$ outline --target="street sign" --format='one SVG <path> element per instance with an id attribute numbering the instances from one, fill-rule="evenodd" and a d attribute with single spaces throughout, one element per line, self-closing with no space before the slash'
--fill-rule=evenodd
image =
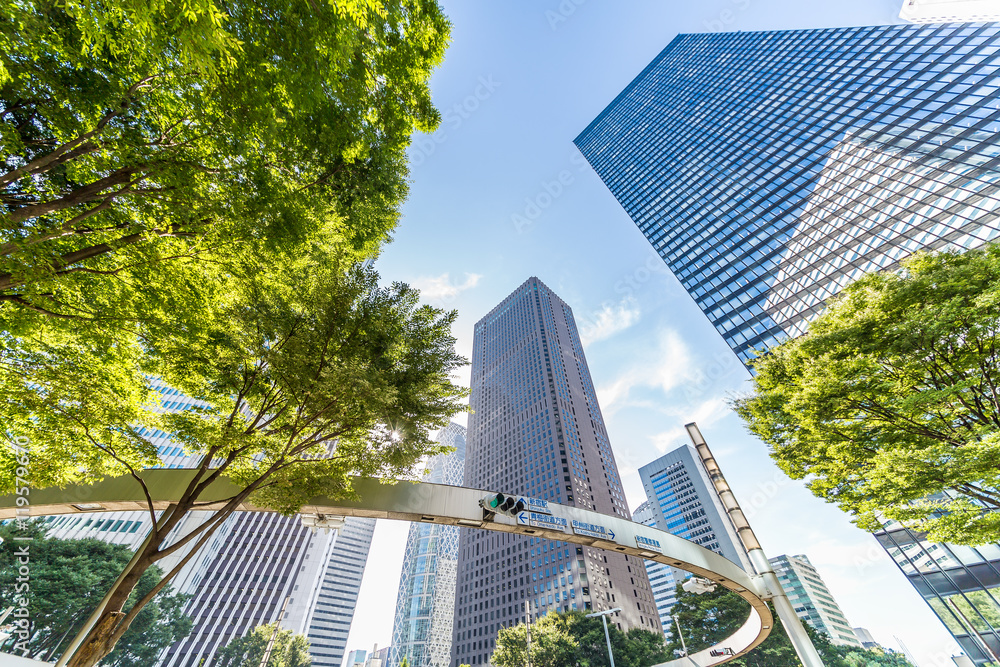
<path id="1" fill-rule="evenodd" d="M 548 502 L 546 500 L 522 496 L 518 499 L 525 503 L 525 507 L 526 511 L 547 514 L 551 514 L 551 511 L 548 506 Z"/>
<path id="2" fill-rule="evenodd" d="M 659 541 L 655 539 L 644 537 L 640 535 L 636 535 L 636 543 L 638 547 L 656 551 L 660 553 L 664 553 L 663 549 Z"/>
<path id="3" fill-rule="evenodd" d="M 573 520 L 571 525 L 574 533 L 591 537 L 613 541 L 615 537 L 615 533 L 610 529 L 606 529 L 604 526 L 575 520 Z"/>
<path id="4" fill-rule="evenodd" d="M 558 530 L 564 532 L 569 532 L 569 528 L 567 520 L 561 517 L 555 517 L 550 515 L 533 512 L 523 512 L 518 515 L 518 524 L 554 530 Z"/>

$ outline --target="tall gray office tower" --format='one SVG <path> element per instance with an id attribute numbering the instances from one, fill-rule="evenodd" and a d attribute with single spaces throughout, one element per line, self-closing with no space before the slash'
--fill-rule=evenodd
<path id="1" fill-rule="evenodd" d="M 387 667 L 397 667 L 405 656 L 410 667 L 449 667 L 452 643 L 459 533 L 457 527 L 412 522 L 408 535 L 397 600 L 391 648 Z M 439 443 L 455 448 L 454 452 L 431 457 L 427 462 L 425 476 L 427 482 L 461 486 L 464 478 L 466 439 L 466 428 L 452 422 L 438 433 L 436 438 Z"/>
<path id="2" fill-rule="evenodd" d="M 465 486 L 532 497 L 540 501 L 571 505 L 629 519 L 630 514 L 571 309 L 537 278 L 530 278 L 475 324 Z M 642 560 L 616 553 L 537 538 L 463 530 L 460 537 L 458 582 L 452 657 L 452 664 L 487 665 L 499 629 L 523 621 L 526 601 L 533 617 L 553 611 L 622 608 L 622 612 L 611 620 L 624 629 L 635 627 L 662 630 Z"/>
<path id="3" fill-rule="evenodd" d="M 864 272 L 891 269 L 915 250 L 969 249 L 1000 236 L 1000 26 L 993 24 L 900 25 L 775 32 L 682 35 L 673 40 L 575 140 L 583 154 L 734 352 L 744 361 L 788 337 L 799 335 L 833 295 Z M 996 544 L 968 552 L 954 545 L 928 543 L 922 536 L 891 525 L 877 537 L 969 656 L 981 665 L 1000 653 L 1000 630 L 988 620 L 1000 618 L 1000 554 Z"/>

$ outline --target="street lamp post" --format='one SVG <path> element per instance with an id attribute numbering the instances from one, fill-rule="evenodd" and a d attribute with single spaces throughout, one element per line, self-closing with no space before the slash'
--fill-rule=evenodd
<path id="1" fill-rule="evenodd" d="M 600 616 L 602 620 L 609 654 L 610 667 L 615 667 L 611 643 L 606 619 L 608 615 L 622 611 L 621 607 L 593 613 L 585 615 L 587 618 L 591 618 Z"/>

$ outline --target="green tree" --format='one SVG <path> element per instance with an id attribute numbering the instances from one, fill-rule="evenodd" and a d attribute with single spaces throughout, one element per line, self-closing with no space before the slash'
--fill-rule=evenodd
<path id="1" fill-rule="evenodd" d="M 430 131 L 440 122 L 426 85 L 432 69 L 441 61 L 451 28 L 434 0 L 275 0 L 220 2 L 197 0 L 175 7 L 149 1 L 89 0 L 67 4 L 50 0 L 0 1 L 0 296 L 2 329 L 20 328 L 40 314 L 80 321 L 103 317 L 103 308 L 136 300 L 151 301 L 171 281 L 154 279 L 176 263 L 199 257 L 208 261 L 236 250 L 299 246 L 316 226 L 332 225 L 346 247 L 371 256 L 395 225 L 407 189 L 405 153 L 413 129 Z"/>
<path id="2" fill-rule="evenodd" d="M 274 639 L 269 657 L 264 667 L 308 667 L 312 664 L 308 651 L 308 642 L 305 636 L 291 631 L 278 628 L 276 623 L 256 627 L 250 634 L 233 640 L 217 654 L 213 663 L 219 667 L 260 667 L 269 643 Z"/>
<path id="3" fill-rule="evenodd" d="M 860 527 L 874 531 L 885 517 L 929 534 L 932 540 L 974 545 L 997 540 L 1000 530 L 1000 436 L 1000 368 L 996 335 L 1000 329 L 1000 247 L 993 244 L 965 253 L 918 254 L 903 262 L 901 272 L 869 274 L 848 286 L 810 326 L 807 333 L 780 345 L 754 360 L 753 392 L 733 402 L 751 432 L 768 444 L 773 459 L 792 478 L 807 478 L 810 491 L 849 512 Z"/>
<path id="4" fill-rule="evenodd" d="M 443 55 L 450 27 L 434 0 L 266 0 L 262 2 L 192 0 L 179 9 L 147 0 L 0 1 L 0 415 L 14 437 L 47 404 L 88 405 L 79 429 L 117 422 L 160 429 L 146 376 L 164 374 L 151 352 L 183 333 L 194 348 L 208 335 L 219 308 L 253 276 L 301 257 L 333 252 L 343 264 L 374 257 L 395 226 L 407 189 L 405 151 L 413 129 L 432 130 L 440 120 L 426 88 L 428 77 Z M 43 461 L 68 463 L 32 467 L 33 486 L 59 485 L 156 464 L 156 451 L 127 430 L 102 429 L 102 435 L 119 456 L 83 455 L 62 437 L 46 443 Z M 0 485 L 9 491 L 17 464 L 10 452 L 0 450 Z M 95 402 L 86 393 L 109 397 Z"/>
<path id="5" fill-rule="evenodd" d="M 15 548 L 0 549 L 0 608 L 16 605 L 23 594 L 28 598 L 27 657 L 50 659 L 61 654 L 66 643 L 81 627 L 86 617 L 96 606 L 104 592 L 109 588 L 132 555 L 127 547 L 93 539 L 65 540 L 46 537 L 46 523 L 35 520 L 20 528 L 12 524 L 0 526 L 0 536 L 9 545 L 30 546 L 30 589 L 18 590 Z M 169 584 L 145 607 L 104 662 L 108 667 L 142 667 L 153 663 L 159 651 L 187 635 L 192 621 L 182 613 L 188 597 L 172 594 Z M 153 566 L 144 573 L 126 605 L 126 609 L 150 592 L 163 576 L 160 567 Z M 7 649 L 23 639 L 16 633 L 7 643 Z M 14 537 L 31 539 L 13 542 Z"/>
<path id="6" fill-rule="evenodd" d="M 586 618 L 584 611 L 550 612 L 531 625 L 531 666 L 537 667 L 606 667 L 610 664 L 602 621 L 598 618 Z M 610 622 L 608 628 L 616 664 L 641 666 L 657 664 L 670 659 L 662 633 L 635 628 L 623 632 Z M 526 629 L 524 623 L 499 630 L 496 647 L 490 662 L 499 667 L 523 667 L 526 663 Z"/>
<path id="7" fill-rule="evenodd" d="M 345 271 L 335 256 L 312 254 L 231 283 L 197 337 L 183 331 L 148 343 L 144 352 L 157 360 L 161 378 L 208 406 L 176 414 L 152 415 L 188 453 L 201 455 L 201 465 L 174 505 L 162 513 L 149 543 L 139 551 L 136 564 L 113 591 L 110 602 L 70 666 L 91 666 L 108 653 L 158 589 L 154 588 L 125 613 L 124 605 L 146 568 L 188 546 L 194 547 L 157 585 L 164 586 L 244 501 L 292 515 L 312 496 L 350 497 L 352 475 L 393 479 L 412 476 L 420 457 L 445 450 L 429 439 L 428 430 L 441 428 L 461 409 L 466 390 L 453 383 L 451 374 L 466 361 L 455 353 L 450 328 L 457 314 L 419 305 L 419 293 L 402 283 L 380 288 L 376 271 L 358 266 Z M 33 384 L 26 377 L 16 401 L 31 408 L 13 427 L 30 441 L 33 467 L 54 466 L 74 470 L 117 464 L 145 487 L 142 471 L 129 463 L 149 448 L 127 409 L 116 414 L 117 396 L 79 391 L 71 403 L 48 392 L 45 359 L 40 359 L 41 368 Z M 207 520 L 180 539 L 167 545 L 165 538 L 190 510 L 201 508 L 200 499 L 206 488 L 223 477 L 238 488 Z"/>

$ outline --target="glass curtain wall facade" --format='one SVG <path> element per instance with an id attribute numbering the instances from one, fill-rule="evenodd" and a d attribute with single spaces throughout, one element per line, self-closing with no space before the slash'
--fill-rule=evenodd
<path id="1" fill-rule="evenodd" d="M 964 652 L 978 665 L 999 661 L 993 656 L 1000 656 L 1000 542 L 975 547 L 929 542 L 924 535 L 907 529 L 897 522 L 888 521 L 875 536 L 910 582 L 926 601 L 956 639 Z"/>
<path id="2" fill-rule="evenodd" d="M 464 485 L 579 507 L 629 519 L 630 514 L 571 308 L 538 279 L 532 277 L 475 324 L 468 437 Z M 533 619 L 550 611 L 622 608 L 622 612 L 610 620 L 624 629 L 635 627 L 662 630 L 642 559 L 568 543 L 509 534 L 462 530 L 460 536 L 452 664 L 487 665 L 494 648 L 498 629 L 524 621 L 526 602 Z"/>
<path id="3" fill-rule="evenodd" d="M 574 141 L 588 161 L 729 345 L 745 363 L 758 351 L 802 332 L 827 299 L 865 272 L 894 268 L 901 259 L 919 249 L 972 248 L 997 237 L 1000 204 L 1000 26 L 989 24 L 901 25 L 789 31 L 679 35 Z"/>
<path id="4" fill-rule="evenodd" d="M 654 517 L 656 527 L 720 554 L 750 573 L 753 569 L 733 527 L 694 448 L 689 445 L 682 445 L 638 470 Z M 680 581 L 688 576 L 686 572 L 674 573 Z"/>
<path id="5" fill-rule="evenodd" d="M 674 575 L 674 569 L 668 565 L 647 559 L 644 563 L 664 634 L 668 638 L 672 637 L 674 625 L 671 613 L 673 607 L 677 600 L 676 588 L 677 582 Z M 649 501 L 644 501 L 633 513 L 632 521 L 657 528 L 656 519 L 657 514 Z"/>
<path id="6" fill-rule="evenodd" d="M 828 635 L 832 644 L 845 646 L 862 647 L 861 643 L 832 594 L 819 574 L 805 555 L 786 556 L 782 555 L 769 560 L 781 585 L 799 617 L 810 624 L 813 628 Z"/>
<path id="7" fill-rule="evenodd" d="M 397 599 L 391 649 L 389 653 L 388 667 L 397 667 L 405 656 L 410 667 L 448 667 L 450 663 L 453 629 L 459 533 L 457 527 L 417 523 L 412 523 L 409 530 Z M 452 423 L 439 432 L 437 442 L 456 448 L 453 453 L 434 456 L 428 460 L 424 479 L 428 482 L 461 486 L 464 477 L 466 438 L 466 429 L 460 425 Z"/>

